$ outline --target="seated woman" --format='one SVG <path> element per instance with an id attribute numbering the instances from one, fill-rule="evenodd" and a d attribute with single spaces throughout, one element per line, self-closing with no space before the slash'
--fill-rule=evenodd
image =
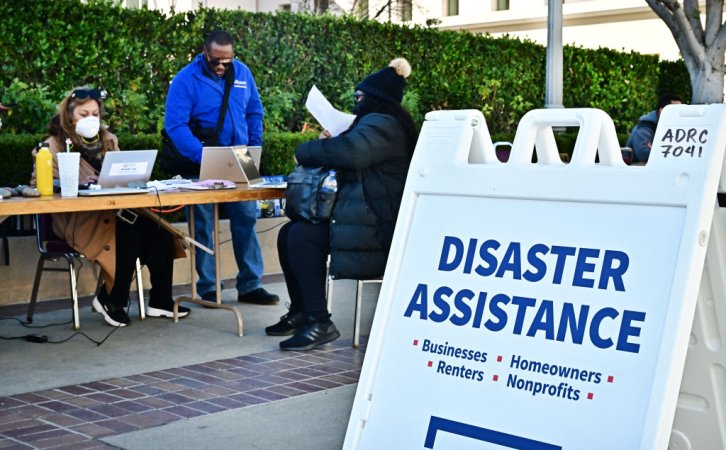
<path id="1" fill-rule="evenodd" d="M 128 325 L 130 320 L 125 310 L 129 297 L 130 286 L 134 276 L 137 258 L 148 267 L 152 286 L 147 314 L 151 317 L 173 317 L 172 281 L 173 275 L 173 258 L 186 256 L 183 249 L 170 233 L 151 220 L 140 216 L 132 225 L 116 217 L 116 210 L 53 214 L 53 231 L 65 240 L 67 244 L 90 260 L 99 264 L 103 273 L 104 283 L 92 303 L 93 310 L 101 314 L 108 325 L 120 327 Z M 58 113 L 49 121 L 47 142 L 53 155 L 53 177 L 59 179 L 58 165 L 56 154 L 66 150 L 66 139 L 70 140 L 72 150 L 80 153 L 79 181 L 84 184 L 96 182 L 106 152 L 119 150 L 117 138 L 101 126 L 105 91 L 83 87 L 74 90 L 60 103 Z M 179 317 L 189 316 L 189 308 L 179 306 Z M 31 185 L 36 186 L 36 173 L 31 179 Z"/>
<path id="2" fill-rule="evenodd" d="M 330 273 L 334 278 L 373 279 L 383 275 L 409 166 L 419 133 L 411 116 L 401 105 L 405 83 L 411 69 L 406 59 L 399 58 L 392 61 L 388 67 L 367 76 L 356 88 L 353 112 L 357 115 L 350 128 L 339 136 L 332 138 L 326 130 L 319 140 L 303 143 L 295 151 L 296 161 L 305 166 L 324 166 L 335 170 L 338 186 L 331 222 L 315 224 L 299 221 L 291 221 L 284 225 L 278 234 L 278 253 L 291 301 L 290 310 L 278 323 L 266 328 L 266 334 L 276 336 L 294 336 L 279 343 L 282 350 L 309 350 L 338 338 L 340 334 L 331 320 L 326 301 L 326 259 L 331 256 Z"/>

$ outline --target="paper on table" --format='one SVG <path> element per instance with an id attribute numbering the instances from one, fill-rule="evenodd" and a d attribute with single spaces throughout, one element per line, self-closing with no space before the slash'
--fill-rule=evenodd
<path id="1" fill-rule="evenodd" d="M 355 118 L 356 115 L 344 113 L 334 108 L 314 84 L 308 95 L 305 106 L 315 119 L 322 125 L 324 129 L 330 132 L 331 136 L 336 136 L 349 128 Z"/>

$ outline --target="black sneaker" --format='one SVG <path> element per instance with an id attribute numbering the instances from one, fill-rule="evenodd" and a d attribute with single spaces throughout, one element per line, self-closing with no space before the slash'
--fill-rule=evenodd
<path id="1" fill-rule="evenodd" d="M 301 329 L 306 324 L 306 315 L 301 312 L 290 312 L 281 317 L 279 322 L 274 325 L 265 328 L 266 334 L 272 336 L 288 336 L 293 335 Z"/>
<path id="2" fill-rule="evenodd" d="M 247 293 L 238 295 L 238 302 L 242 303 L 246 303 L 262 305 L 273 305 L 279 303 L 279 298 L 277 295 L 269 293 L 263 288 L 259 288 Z"/>
<path id="3" fill-rule="evenodd" d="M 210 291 L 205 293 L 200 296 L 202 300 L 212 302 L 216 302 L 216 291 Z"/>
<path id="4" fill-rule="evenodd" d="M 279 345 L 281 350 L 296 351 L 305 351 L 313 349 L 322 345 L 336 340 L 340 335 L 332 321 L 322 322 L 313 321 L 308 323 L 306 326 L 296 333 L 293 337 L 283 341 Z"/>
<path id="5" fill-rule="evenodd" d="M 146 315 L 150 317 L 159 318 L 173 318 L 173 304 L 166 308 L 159 307 L 159 308 L 149 305 L 146 309 Z M 178 317 L 181 318 L 187 317 L 190 313 L 190 308 L 179 305 L 178 308 Z"/>
<path id="6" fill-rule="evenodd" d="M 115 327 L 123 327 L 128 325 L 131 321 L 124 308 L 116 307 L 112 305 L 103 304 L 96 296 L 92 303 L 92 309 L 96 312 L 102 314 L 105 321 L 108 324 Z"/>

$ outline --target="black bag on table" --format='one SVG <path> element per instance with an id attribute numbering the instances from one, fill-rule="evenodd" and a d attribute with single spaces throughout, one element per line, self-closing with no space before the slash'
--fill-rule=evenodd
<path id="1" fill-rule="evenodd" d="M 337 193 L 323 192 L 322 187 L 324 179 L 329 175 L 330 169 L 323 167 L 306 167 L 299 165 L 288 175 L 285 197 L 285 215 L 294 220 L 304 221 L 316 224 L 330 220 Z"/>
<path id="2" fill-rule="evenodd" d="M 161 170 L 172 175 L 180 175 L 186 178 L 198 178 L 200 171 L 200 164 L 189 159 L 180 153 L 164 128 L 161 132 L 162 138 L 162 148 L 159 162 Z M 207 127 L 203 128 L 190 123 L 190 129 L 193 135 L 201 142 L 204 147 L 214 146 L 218 145 L 218 137 L 223 127 L 225 117 L 228 105 L 229 96 L 232 85 L 234 81 L 234 71 L 232 65 L 228 70 L 225 80 L 225 89 L 216 128 Z"/>

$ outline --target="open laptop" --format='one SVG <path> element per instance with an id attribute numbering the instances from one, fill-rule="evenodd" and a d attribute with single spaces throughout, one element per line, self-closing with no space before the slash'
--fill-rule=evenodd
<path id="1" fill-rule="evenodd" d="M 246 183 L 252 188 L 285 188 L 287 183 L 281 182 L 272 182 L 264 180 L 260 174 L 254 159 L 250 151 L 250 147 L 240 146 L 233 146 L 229 147 L 204 147 L 202 155 L 200 174 L 200 180 L 207 180 L 211 179 L 222 180 L 229 180 L 238 183 Z M 252 147 L 255 153 L 261 154 L 261 147 Z"/>
<path id="2" fill-rule="evenodd" d="M 96 187 L 78 191 L 80 196 L 119 195 L 144 193 L 150 191 L 144 187 L 150 178 L 158 150 L 129 150 L 125 151 L 111 151 L 106 153 Z"/>

